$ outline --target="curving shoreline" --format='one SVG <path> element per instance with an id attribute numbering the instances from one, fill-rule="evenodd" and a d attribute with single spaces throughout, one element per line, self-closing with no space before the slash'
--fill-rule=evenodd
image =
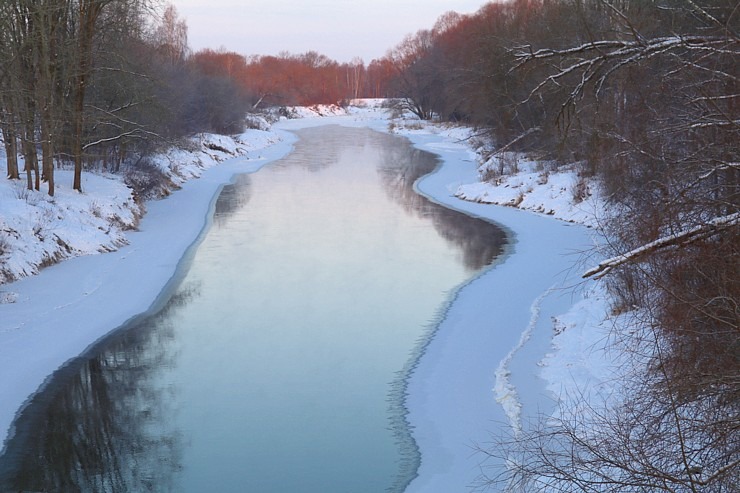
<path id="1" fill-rule="evenodd" d="M 445 136 L 420 133 L 407 136 L 416 147 L 440 155 L 443 165 L 417 182 L 417 191 L 442 205 L 506 225 L 517 242 L 510 246 L 513 254 L 459 288 L 424 346 L 423 356 L 413 364 L 405 391 L 408 420 L 413 424 L 413 439 L 423 455 L 416 476 L 406 491 L 418 491 L 465 489 L 477 478 L 479 457 L 471 457 L 470 444 L 487 440 L 490 421 L 507 419 L 493 393 L 496 366 L 518 342 L 522 330 L 530 326 L 530 305 L 558 280 L 567 284 L 570 279 L 556 279 L 571 260 L 561 258 L 565 251 L 583 246 L 587 229 L 517 210 L 467 202 L 454 197 L 449 184 L 477 180 L 477 171 L 469 149 Z M 121 327 L 135 314 L 150 310 L 153 300 L 160 298 L 208 224 L 207 213 L 219 191 L 235 173 L 252 172 L 289 152 L 294 136 L 284 130 L 331 124 L 368 127 L 387 132 L 387 120 L 372 113 L 363 118 L 355 115 L 284 121 L 275 127 L 284 140 L 268 149 L 260 160 L 236 158 L 206 171 L 201 178 L 187 182 L 182 189 L 165 200 L 150 203 L 139 232 L 130 234 L 130 245 L 112 253 L 69 260 L 10 286 L 18 295 L 17 303 L 0 306 L 3 323 L 0 329 L 0 393 L 0 433 L 6 438 L 12 433 L 11 424 L 16 411 L 42 385 L 48 375 L 106 335 L 106 327 Z M 573 300 L 546 306 L 532 328 L 534 334 L 549 342 L 549 317 L 567 311 Z M 491 296 L 500 298 L 511 309 L 492 343 Z M 542 382 L 534 395 L 520 395 L 525 413 L 547 396 Z M 528 380 L 536 379 L 536 368 L 532 368 Z M 521 324 L 522 307 L 527 322 Z M 541 235 L 552 238 L 542 244 Z"/>
<path id="2" fill-rule="evenodd" d="M 498 466 L 486 462 L 486 455 L 475 451 L 490 444 L 492 435 L 507 431 L 513 411 L 520 410 L 522 416 L 535 416 L 554 406 L 554 401 L 539 376 L 539 362 L 548 350 L 552 334 L 552 318 L 568 311 L 579 295 L 567 288 L 578 283 L 572 264 L 579 259 L 572 253 L 586 250 L 593 232 L 589 229 L 516 209 L 464 201 L 454 196 L 449 184 L 477 181 L 477 169 L 467 149 L 438 137 L 418 135 L 410 138 L 419 148 L 442 155 L 444 164 L 438 171 L 421 179 L 418 184 L 419 191 L 445 206 L 496 222 L 509 230 L 509 255 L 461 288 L 427 345 L 409 380 L 407 404 L 416 442 L 421 450 L 422 459 L 417 478 L 407 488 L 406 492 L 463 491 L 481 479 L 487 468 Z M 517 377 L 512 379 L 518 395 L 515 402 L 500 402 L 496 393 L 497 380 L 496 370 L 508 357 L 508 370 Z M 538 317 L 533 317 L 531 308 L 534 303 L 539 303 Z M 529 338 L 523 343 L 523 336 L 529 332 Z M 555 285 L 563 290 L 552 290 Z"/>

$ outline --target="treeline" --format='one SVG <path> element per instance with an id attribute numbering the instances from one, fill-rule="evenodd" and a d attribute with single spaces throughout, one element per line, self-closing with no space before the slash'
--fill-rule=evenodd
<path id="1" fill-rule="evenodd" d="M 208 74 L 226 75 L 237 84 L 254 109 L 269 107 L 322 104 L 335 104 L 358 98 L 385 98 L 393 95 L 390 81 L 396 72 L 389 60 L 374 60 L 367 67 L 359 57 L 348 63 L 340 63 L 314 51 L 310 51 L 300 54 L 282 53 L 278 56 L 262 55 L 246 56 L 233 52 L 204 49 L 193 56 Z"/>
<path id="2" fill-rule="evenodd" d="M 486 5 L 473 15 L 446 14 L 431 28 L 407 37 L 385 57 L 397 70 L 392 85 L 406 107 L 420 117 L 467 122 L 488 131 L 497 149 L 534 152 L 548 159 L 580 164 L 581 175 L 594 177 L 603 185 L 612 213 L 602 219 L 614 255 L 588 274 L 606 278 L 617 301 L 613 310 L 639 315 L 634 333 L 616 335 L 648 371 L 627 385 L 631 391 L 622 404 L 608 411 L 583 410 L 556 423 L 517 437 L 493 455 L 505 455 L 511 468 L 490 480 L 529 491 L 736 491 L 740 472 L 740 290 L 740 75 L 738 71 L 740 11 L 736 0 L 517 0 Z"/>
<path id="3" fill-rule="evenodd" d="M 0 2 L 0 122 L 8 163 L 8 178 L 24 178 L 29 189 L 39 190 L 46 182 L 50 196 L 54 194 L 54 163 L 74 165 L 74 189 L 81 190 L 81 170 L 99 166 L 116 172 L 123 163 L 183 136 L 202 131 L 235 132 L 243 128 L 248 102 L 234 82 L 223 74 L 211 74 L 200 58 L 190 55 L 187 42 L 187 27 L 172 5 L 158 13 L 153 2 L 142 0 L 10 0 Z"/>

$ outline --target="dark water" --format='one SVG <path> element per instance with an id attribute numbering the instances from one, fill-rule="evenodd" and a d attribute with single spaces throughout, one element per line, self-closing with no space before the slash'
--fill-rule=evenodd
<path id="1" fill-rule="evenodd" d="M 363 129 L 323 127 L 299 132 L 301 139 L 292 154 L 252 175 L 241 175 L 223 190 L 216 204 L 213 224 L 194 257 L 183 280 L 162 310 L 116 333 L 57 374 L 16 420 L 17 433 L 0 460 L 0 490 L 111 492 L 165 491 L 184 492 L 367 492 L 402 491 L 415 472 L 419 459 L 406 427 L 395 387 L 419 339 L 425 335 L 454 288 L 490 263 L 500 253 L 505 236 L 497 227 L 433 204 L 413 191 L 413 182 L 436 167 L 434 156 L 411 148 L 405 140 Z"/>

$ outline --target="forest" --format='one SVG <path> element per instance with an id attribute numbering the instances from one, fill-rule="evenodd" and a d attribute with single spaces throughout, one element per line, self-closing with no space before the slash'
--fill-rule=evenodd
<path id="1" fill-rule="evenodd" d="M 490 473 L 487 484 L 505 484 L 526 491 L 736 491 L 740 470 L 740 203 L 740 72 L 740 7 L 736 0 L 518 0 L 486 3 L 475 14 L 444 13 L 434 26 L 408 35 L 379 60 L 339 63 L 313 51 L 275 56 L 246 55 L 220 50 L 189 50 L 186 25 L 174 8 L 146 0 L 8 0 L 0 3 L 0 127 L 8 160 L 8 179 L 23 180 L 29 189 L 54 194 L 54 168 L 74 168 L 74 188 L 81 191 L 81 173 L 100 169 L 125 174 L 145 164 L 147 155 L 199 132 L 238 133 L 249 123 L 246 115 L 269 107 L 329 103 L 346 104 L 354 98 L 390 98 L 398 110 L 410 111 L 421 119 L 471 125 L 490 143 L 488 153 L 522 152 L 556 164 L 577 163 L 582 178 L 601 184 L 610 205 L 599 220 L 608 243 L 605 259 L 584 275 L 605 279 L 614 298 L 613 313 L 630 313 L 635 329 L 613 337 L 630 350 L 632 365 L 643 370 L 627 385 L 628 396 L 609 410 L 583 409 L 556 422 L 549 421 L 518 437 L 499 437 L 498 446 L 486 453 L 505 456 L 513 467 Z"/>

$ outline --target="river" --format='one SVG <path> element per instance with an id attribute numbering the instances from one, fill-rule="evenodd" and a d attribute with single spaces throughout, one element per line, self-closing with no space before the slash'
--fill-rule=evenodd
<path id="1" fill-rule="evenodd" d="M 99 491 L 161 491 L 358 492 L 402 491 L 415 474 L 420 458 L 407 426 L 398 389 L 421 343 L 428 337 L 457 287 L 484 269 L 501 253 L 506 238 L 495 225 L 434 204 L 413 191 L 413 183 L 438 165 L 435 156 L 412 148 L 406 140 L 368 130 L 332 126 L 301 130 L 293 153 L 256 173 L 239 175 L 223 190 L 216 204 L 212 224 L 162 310 L 119 330 L 59 372 L 17 419 L 15 435 L 0 462 L 0 490 Z"/>

